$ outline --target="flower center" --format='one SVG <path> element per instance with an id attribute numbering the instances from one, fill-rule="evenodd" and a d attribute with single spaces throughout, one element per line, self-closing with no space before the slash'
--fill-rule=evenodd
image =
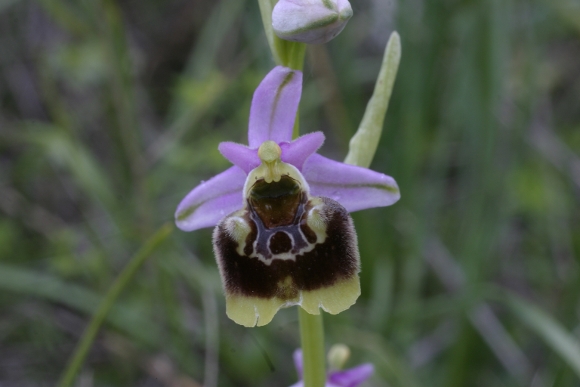
<path id="1" fill-rule="evenodd" d="M 279 182 L 266 183 L 265 180 L 258 180 L 254 185 L 251 190 L 249 198 L 249 203 L 260 218 L 266 228 L 270 229 L 281 226 L 286 226 L 292 224 L 297 221 L 296 217 L 298 208 L 300 203 L 306 201 L 306 197 L 302 193 L 299 183 L 295 180 L 288 176 L 280 176 Z"/>
<path id="2" fill-rule="evenodd" d="M 262 177 L 266 183 L 278 182 L 281 179 L 282 173 L 280 166 L 281 162 L 280 158 L 281 156 L 281 149 L 277 143 L 269 140 L 262 143 L 258 150 L 258 155 L 263 164 L 257 168 L 261 168 L 259 172 L 262 174 Z"/>
<path id="3" fill-rule="evenodd" d="M 280 147 L 276 142 L 268 140 L 262 143 L 258 149 L 258 155 L 262 163 L 249 173 L 244 186 L 244 201 L 252 197 L 262 199 L 269 196 L 281 197 L 285 195 L 295 195 L 302 192 L 309 196 L 309 187 L 303 176 L 299 170 L 291 164 L 281 161 L 282 151 Z"/>

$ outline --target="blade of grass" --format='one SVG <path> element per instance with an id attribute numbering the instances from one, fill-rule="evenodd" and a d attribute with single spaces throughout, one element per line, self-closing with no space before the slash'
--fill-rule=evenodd
<path id="1" fill-rule="evenodd" d="M 73 383 L 74 379 L 82 365 L 87 354 L 99 330 L 118 297 L 120 294 L 130 282 L 138 270 L 146 260 L 167 238 L 173 230 L 173 225 L 168 223 L 162 226 L 141 248 L 133 257 L 112 285 L 100 304 L 90 323 L 86 329 L 58 383 L 57 386 L 62 387 L 68 387 Z"/>
<path id="2" fill-rule="evenodd" d="M 0 264 L 0 289 L 6 293 L 18 293 L 61 304 L 73 309 L 89 315 L 94 313 L 99 303 L 100 297 L 95 293 L 81 286 L 67 283 L 55 277 L 24 269 L 14 267 L 4 264 Z M 124 304 L 115 307 L 107 317 L 107 321 L 114 327 L 138 340 L 151 346 L 155 345 L 156 327 L 143 319 L 141 313 L 130 305 Z"/>
<path id="3" fill-rule="evenodd" d="M 38 2 L 60 26 L 74 34 L 81 35 L 86 35 L 90 33 L 90 27 L 83 18 L 79 17 L 79 13 L 74 10 L 71 4 L 67 4 L 67 2 L 59 0 L 38 0 Z"/>
<path id="4" fill-rule="evenodd" d="M 39 147 L 46 156 L 47 159 L 53 162 L 58 166 L 68 170 L 80 188 L 84 191 L 86 196 L 92 198 L 95 202 L 103 205 L 109 213 L 115 213 L 115 201 L 111 184 L 106 174 L 85 145 L 72 139 L 70 135 L 64 130 L 57 126 L 38 123 L 24 123 L 24 140 L 28 143 Z"/>
<path id="5" fill-rule="evenodd" d="M 166 125 L 168 129 L 149 147 L 150 163 L 154 163 L 177 147 L 183 136 L 194 127 L 197 123 L 222 95 L 229 85 L 230 81 L 218 70 L 215 64 L 219 50 L 227 36 L 235 20 L 242 12 L 244 8 L 245 0 L 228 0 L 218 4 L 209 16 L 199 37 L 188 59 L 184 70 L 181 74 L 181 79 L 174 97 L 170 103 L 168 117 Z"/>
<path id="6" fill-rule="evenodd" d="M 418 387 L 422 385 L 417 379 L 413 371 L 402 357 L 397 354 L 399 352 L 394 348 L 389 346 L 380 335 L 373 333 L 352 328 L 340 327 L 337 331 L 337 337 L 341 337 L 346 344 L 354 348 L 359 348 L 373 357 L 373 363 L 378 374 L 382 376 L 385 380 L 389 381 L 389 385 L 405 387 Z"/>
<path id="7" fill-rule="evenodd" d="M 203 79 L 208 77 L 215 67 L 216 57 L 223 42 L 228 39 L 228 33 L 235 23 L 235 19 L 243 12 L 245 6 L 246 0 L 226 0 L 216 4 L 214 11 L 210 14 L 189 58 L 182 76 Z"/>
<path id="8" fill-rule="evenodd" d="M 506 304 L 517 317 L 537 334 L 569 365 L 580 379 L 580 343 L 576 337 L 570 333 L 551 315 L 537 306 L 514 294 L 504 292 L 498 293 L 498 299 Z"/>
<path id="9" fill-rule="evenodd" d="M 275 61 L 277 63 L 281 63 L 281 59 L 277 51 L 275 41 L 275 35 L 273 31 L 271 15 L 275 4 L 275 0 L 258 0 L 261 15 L 266 37 Z"/>
<path id="10" fill-rule="evenodd" d="M 6 9 L 12 5 L 17 3 L 17 2 L 21 0 L 0 0 L 0 12 L 4 11 Z"/>

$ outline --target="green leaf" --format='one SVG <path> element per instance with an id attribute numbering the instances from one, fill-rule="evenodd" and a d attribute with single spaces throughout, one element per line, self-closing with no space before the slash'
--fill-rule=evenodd
<path id="1" fill-rule="evenodd" d="M 46 155 L 48 160 L 52 161 L 56 165 L 65 169 L 71 174 L 75 181 L 85 194 L 110 209 L 115 201 L 108 177 L 93 156 L 90 150 L 83 144 L 74 140 L 63 130 L 56 126 L 37 123 L 27 123 L 25 127 L 27 130 L 25 134 L 25 140 L 30 143 L 39 146 Z"/>
<path id="2" fill-rule="evenodd" d="M 82 286 L 65 282 L 53 276 L 0 263 L 0 292 L 5 293 L 13 293 L 22 294 L 62 304 L 83 314 L 90 315 L 94 313 L 101 299 L 98 294 Z M 155 345 L 158 331 L 156 326 L 143 317 L 146 312 L 127 304 L 113 306 L 111 313 L 107 317 L 107 321 L 114 327 L 134 338 L 148 345 Z"/>
<path id="3" fill-rule="evenodd" d="M 512 294 L 507 294 L 503 300 L 514 313 L 518 317 L 546 342 L 573 370 L 580 379 L 580 344 L 575 336 L 569 333 L 556 319 L 546 312 L 535 305 L 519 297 Z"/>
<path id="4" fill-rule="evenodd" d="M 389 103 L 392 91 L 396 77 L 401 56 L 401 44 L 399 34 L 395 31 L 391 35 L 387 44 L 380 71 L 377 79 L 372 97 L 369 101 L 362 120 L 357 131 L 350 141 L 349 148 L 349 152 L 344 163 L 365 167 L 369 167 L 374 156 L 379 142 L 382 131 L 384 119 Z"/>

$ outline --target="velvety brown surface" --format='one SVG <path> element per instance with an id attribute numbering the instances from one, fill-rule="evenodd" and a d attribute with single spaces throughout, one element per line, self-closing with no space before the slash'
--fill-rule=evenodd
<path id="1" fill-rule="evenodd" d="M 219 260 L 227 292 L 265 298 L 270 298 L 276 296 L 283 299 L 295 297 L 295 292 L 287 292 L 287 278 L 290 277 L 297 290 L 314 290 L 330 286 L 338 280 L 358 274 L 359 266 L 356 238 L 350 216 L 340 204 L 328 198 L 322 198 L 325 205 L 323 213 L 323 218 L 327 219 L 327 237 L 324 243 L 318 244 L 312 251 L 296 256 L 295 260 L 273 259 L 269 266 L 257 258 L 239 255 L 236 250 L 238 243 L 231 238 L 225 230 L 223 221 L 217 227 L 214 240 L 216 255 Z M 306 231 L 306 237 L 315 235 L 306 224 L 305 211 L 299 223 L 295 227 Z M 249 252 L 248 243 L 244 252 Z M 286 285 L 282 289 L 279 285 L 283 283 Z M 251 223 L 253 228 L 257 226 Z"/>

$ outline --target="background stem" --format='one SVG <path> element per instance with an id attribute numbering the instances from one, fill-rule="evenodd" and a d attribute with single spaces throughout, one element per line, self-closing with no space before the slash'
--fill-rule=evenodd
<path id="1" fill-rule="evenodd" d="M 72 384 L 90 349 L 102 324 L 121 292 L 131 280 L 137 271 L 158 246 L 169 236 L 173 229 L 172 224 L 166 224 L 161 227 L 133 257 L 110 288 L 98 308 L 89 324 L 85 330 L 71 358 L 67 367 L 63 373 L 57 386 L 60 387 L 67 387 Z"/>

